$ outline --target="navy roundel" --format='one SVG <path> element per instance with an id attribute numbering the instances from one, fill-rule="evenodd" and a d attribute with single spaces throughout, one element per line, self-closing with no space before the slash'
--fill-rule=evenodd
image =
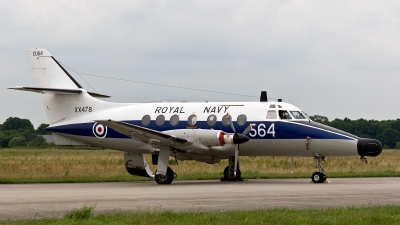
<path id="1" fill-rule="evenodd" d="M 93 126 L 92 130 L 94 135 L 98 138 L 105 138 L 107 134 L 107 127 L 101 124 L 97 123 L 96 122 Z"/>

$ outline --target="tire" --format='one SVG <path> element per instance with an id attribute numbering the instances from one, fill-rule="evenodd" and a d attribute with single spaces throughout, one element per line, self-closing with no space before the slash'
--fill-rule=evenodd
<path id="1" fill-rule="evenodd" d="M 327 178 L 326 174 L 325 174 L 318 172 L 314 172 L 311 177 L 312 181 L 315 183 L 323 183 L 326 179 Z"/>
<path id="2" fill-rule="evenodd" d="M 224 179 L 227 181 L 236 181 L 241 180 L 241 172 L 239 168 L 237 170 L 236 177 L 234 177 L 233 169 L 231 170 L 229 170 L 229 166 L 227 166 L 224 170 Z"/>
<path id="3" fill-rule="evenodd" d="M 155 181 L 158 182 L 156 183 L 161 185 L 164 184 L 171 184 L 175 176 L 175 174 L 169 166 L 167 169 L 167 171 L 166 175 L 156 174 L 155 177 Z"/>

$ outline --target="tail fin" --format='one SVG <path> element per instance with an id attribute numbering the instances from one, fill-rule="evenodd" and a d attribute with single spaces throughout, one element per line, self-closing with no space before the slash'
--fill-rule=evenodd
<path id="1" fill-rule="evenodd" d="M 27 52 L 38 87 L 16 87 L 11 89 L 36 92 L 41 93 L 42 99 L 49 123 L 52 125 L 62 123 L 67 123 L 68 118 L 76 117 L 75 111 L 75 107 L 80 106 L 89 107 L 99 109 L 104 107 L 105 103 L 92 97 L 110 97 L 108 96 L 95 93 L 86 92 L 82 87 L 61 65 L 46 49 L 29 49 Z"/>
<path id="2" fill-rule="evenodd" d="M 39 87 L 49 88 L 66 89 L 73 89 L 82 88 L 82 86 L 63 68 L 60 64 L 47 50 L 43 49 L 27 49 L 29 59 L 36 79 L 36 81 Z"/>

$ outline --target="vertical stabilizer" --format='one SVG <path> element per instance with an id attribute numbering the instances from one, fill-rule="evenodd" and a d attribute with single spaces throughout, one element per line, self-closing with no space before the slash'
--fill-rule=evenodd
<path id="1" fill-rule="evenodd" d="M 82 86 L 62 67 L 59 63 L 47 50 L 43 49 L 31 49 L 27 50 L 32 69 L 35 75 L 36 81 L 39 87 L 50 88 L 75 89 L 78 88 L 82 88 Z"/>
<path id="2" fill-rule="evenodd" d="M 34 48 L 27 50 L 32 69 L 38 86 L 36 87 L 28 87 L 18 86 L 10 89 L 41 93 L 42 100 L 47 117 L 50 125 L 59 124 L 66 124 L 69 120 L 73 118 L 75 122 L 81 120 L 79 119 L 85 120 L 78 112 L 77 108 L 82 107 L 90 108 L 92 113 L 109 107 L 113 104 L 93 98 L 106 98 L 110 96 L 95 93 L 87 92 L 62 66 L 47 50 Z"/>
<path id="3" fill-rule="evenodd" d="M 44 49 L 36 49 L 27 50 L 32 69 L 38 86 L 40 88 L 66 89 L 83 90 L 82 86 L 72 77 L 50 53 Z M 66 123 L 69 118 L 75 115 L 69 113 L 70 109 L 79 98 L 80 103 L 93 101 L 91 97 L 87 93 L 77 94 L 70 94 L 56 93 L 43 91 L 41 95 L 45 111 L 50 125 L 61 123 Z"/>

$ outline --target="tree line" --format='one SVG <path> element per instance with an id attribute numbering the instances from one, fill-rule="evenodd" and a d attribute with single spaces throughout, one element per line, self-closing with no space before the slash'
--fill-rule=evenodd
<path id="1" fill-rule="evenodd" d="M 45 140 L 41 135 L 48 135 L 52 133 L 45 130 L 49 125 L 44 123 L 40 125 L 35 129 L 31 122 L 27 119 L 23 119 L 16 117 L 10 117 L 2 124 L 0 124 L 0 147 L 4 148 L 9 147 L 26 146 L 28 138 L 32 135 L 37 134 L 35 135 L 39 135 L 34 139 L 29 144 L 35 146 L 42 146 L 47 144 Z"/>
<path id="2" fill-rule="evenodd" d="M 352 120 L 346 117 L 343 119 L 335 119 L 331 121 L 325 116 L 318 115 L 310 116 L 313 121 L 317 122 L 342 130 L 363 138 L 371 138 L 376 139 L 382 142 L 384 148 L 395 148 L 400 149 L 400 119 L 394 120 L 384 120 L 380 121 L 376 120 L 368 120 L 362 119 Z M 43 123 L 35 129 L 31 122 L 27 119 L 23 119 L 16 117 L 10 117 L 2 124 L 0 124 L 0 147 L 5 148 L 9 147 L 24 146 L 28 145 L 27 140 L 33 134 L 39 135 L 29 144 L 35 146 L 42 146 L 47 144 L 43 137 L 40 135 L 48 135 L 52 133 L 45 130 L 50 124 Z"/>

